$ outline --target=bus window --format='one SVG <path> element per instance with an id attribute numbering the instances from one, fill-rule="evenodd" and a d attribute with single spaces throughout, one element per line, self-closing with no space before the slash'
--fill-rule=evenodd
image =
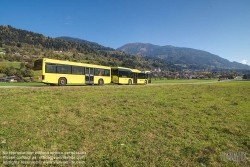
<path id="1" fill-rule="evenodd" d="M 66 65 L 58 64 L 57 67 L 56 73 L 57 71 L 57 73 L 66 74 L 71 74 L 71 66 L 70 65 Z"/>
<path id="2" fill-rule="evenodd" d="M 119 71 L 119 77 L 128 78 L 131 76 L 130 72 L 128 71 Z"/>
<path id="3" fill-rule="evenodd" d="M 138 79 L 145 79 L 146 77 L 144 73 L 138 73 Z"/>
<path id="4" fill-rule="evenodd" d="M 83 75 L 85 74 L 85 68 L 84 67 L 76 66 L 72 66 L 72 74 L 76 74 Z"/>
<path id="5" fill-rule="evenodd" d="M 48 63 L 46 63 L 45 66 L 45 73 L 56 73 L 56 64 Z"/>
<path id="6" fill-rule="evenodd" d="M 104 76 L 104 69 L 99 69 L 95 68 L 94 71 L 94 75 L 97 76 Z"/>
<path id="7" fill-rule="evenodd" d="M 104 70 L 104 75 L 106 76 L 110 76 L 110 70 Z"/>

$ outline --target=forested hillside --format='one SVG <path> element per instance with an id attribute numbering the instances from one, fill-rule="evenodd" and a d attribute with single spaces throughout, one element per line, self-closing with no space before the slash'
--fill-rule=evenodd
<path id="1" fill-rule="evenodd" d="M 159 68 L 166 70 L 175 71 L 179 70 L 181 68 L 157 58 L 144 57 L 140 55 L 131 54 L 120 51 L 116 51 L 115 49 L 105 47 L 98 44 L 86 41 L 85 43 L 79 42 L 82 40 L 74 40 L 68 41 L 60 39 L 43 36 L 42 34 L 37 33 L 15 28 L 11 26 L 0 26 L 0 73 L 4 73 L 7 75 L 11 75 L 28 76 L 32 76 L 33 63 L 36 59 L 45 57 L 50 58 L 73 61 L 81 62 L 98 64 L 110 66 L 123 66 L 131 68 L 136 68 L 142 70 L 149 70 Z M 16 64 L 14 68 L 12 65 L 14 61 L 17 65 L 19 61 L 19 69 Z M 19 72 L 21 71 L 27 71 L 25 72 Z"/>
<path id="2" fill-rule="evenodd" d="M 56 37 L 56 39 L 60 39 L 66 41 L 76 43 L 90 46 L 90 47 L 99 51 L 115 51 L 115 49 L 109 47 L 105 47 L 95 42 L 92 42 L 85 40 L 77 38 L 70 37 L 66 36 L 61 36 L 63 37 Z"/>

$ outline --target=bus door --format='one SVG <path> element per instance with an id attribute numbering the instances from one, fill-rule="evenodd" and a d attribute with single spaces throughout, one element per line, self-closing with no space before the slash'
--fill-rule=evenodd
<path id="1" fill-rule="evenodd" d="M 133 83 L 136 84 L 137 84 L 138 74 L 139 73 L 133 73 Z"/>
<path id="2" fill-rule="evenodd" d="M 85 73 L 85 84 L 94 84 L 94 68 L 86 68 Z"/>

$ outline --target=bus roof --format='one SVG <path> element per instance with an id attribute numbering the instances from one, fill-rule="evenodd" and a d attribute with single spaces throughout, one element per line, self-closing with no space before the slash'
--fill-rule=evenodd
<path id="1" fill-rule="evenodd" d="M 68 61 L 62 60 L 51 59 L 47 58 L 43 58 L 43 61 L 51 63 L 55 63 L 60 64 L 69 65 L 82 66 L 86 67 L 101 68 L 109 69 L 112 67 L 107 66 L 92 64 L 77 62 Z"/>
<path id="2" fill-rule="evenodd" d="M 119 66 L 115 67 L 111 67 L 111 69 L 119 69 L 121 71 L 128 71 L 136 73 L 145 73 L 145 71 L 141 71 L 137 69 L 132 69 L 124 67 L 120 67 Z"/>
<path id="3" fill-rule="evenodd" d="M 111 69 L 115 69 L 124 70 L 133 71 L 129 68 L 123 67 L 116 66 L 118 67 L 111 67 Z"/>
<path id="4" fill-rule="evenodd" d="M 131 71 L 137 73 L 141 73 L 141 71 L 137 69 L 131 69 Z"/>

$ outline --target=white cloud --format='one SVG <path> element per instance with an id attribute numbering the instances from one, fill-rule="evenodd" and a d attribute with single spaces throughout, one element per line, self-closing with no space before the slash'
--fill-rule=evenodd
<path id="1" fill-rule="evenodd" d="M 247 64 L 247 60 L 242 60 L 241 63 L 243 64 Z"/>

